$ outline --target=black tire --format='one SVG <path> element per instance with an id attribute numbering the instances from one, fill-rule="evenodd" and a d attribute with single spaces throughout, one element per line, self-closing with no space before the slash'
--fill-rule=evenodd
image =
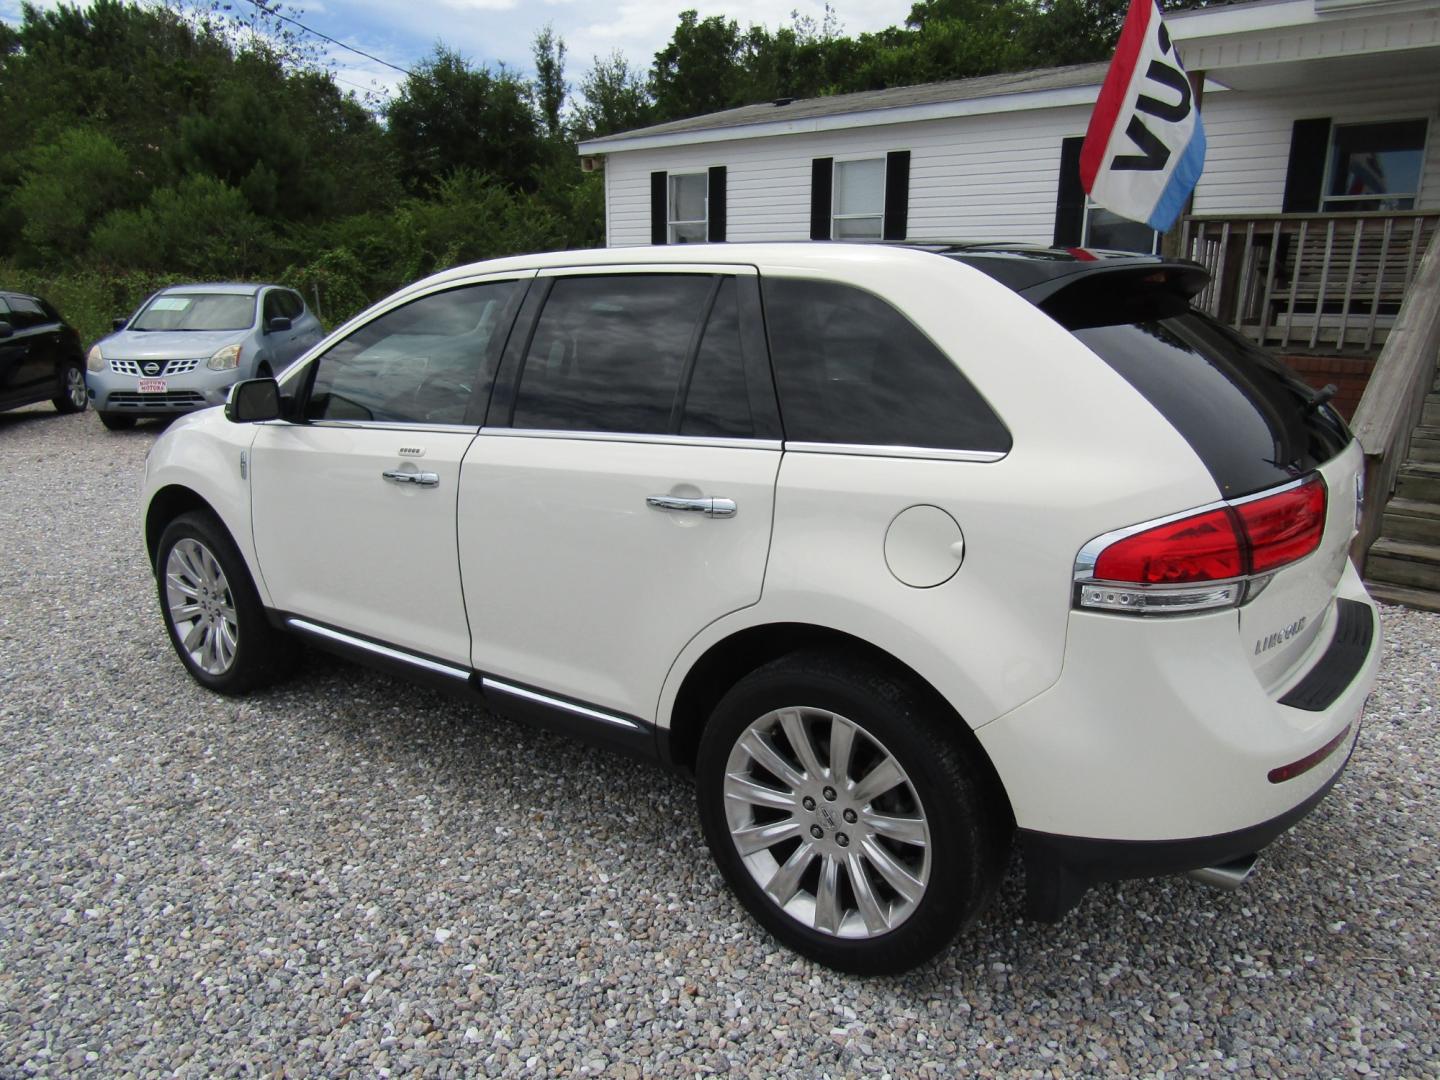
<path id="1" fill-rule="evenodd" d="M 207 688 L 226 695 L 238 695 L 271 684 L 290 672 L 295 654 L 284 634 L 269 624 L 244 561 L 224 527 L 209 513 L 191 512 L 178 516 L 164 529 L 157 547 L 155 571 L 158 596 L 166 629 L 176 653 L 194 679 Z M 187 609 L 195 611 L 194 617 L 186 620 Z"/>
<path id="2" fill-rule="evenodd" d="M 830 968 L 860 974 L 895 974 L 930 960 L 977 916 L 993 895 L 1003 874 L 1013 825 L 1007 803 L 986 762 L 953 728 L 959 721 L 921 688 L 854 657 L 799 651 L 760 668 L 740 680 L 715 707 L 702 736 L 697 761 L 697 796 L 703 832 L 720 870 L 745 907 L 780 943 Z M 739 774 L 786 794 L 785 808 L 726 797 L 726 784 Z M 791 765 L 790 781 L 761 767 L 748 749 L 758 733 Z M 733 832 L 778 826 L 795 834 L 740 854 Z M 767 874 L 773 886 L 785 865 L 810 867 L 793 881 L 789 912 L 760 883 Z M 863 790 L 873 768 L 888 759 L 902 771 L 902 779 L 875 797 Z M 798 721 L 810 740 L 819 776 L 804 767 L 784 724 Z M 847 724 L 853 742 L 842 782 L 834 786 L 830 755 Z M 914 896 L 907 897 L 889 883 L 898 865 L 911 879 L 893 878 Z M 897 823 L 918 837 L 900 841 Z M 837 898 L 834 906 L 821 903 L 821 893 Z"/>
<path id="3" fill-rule="evenodd" d="M 268 379 L 274 377 L 273 372 L 268 362 L 262 362 L 256 369 L 254 377 L 258 379 Z"/>
<path id="4" fill-rule="evenodd" d="M 61 414 L 72 414 L 84 411 L 88 403 L 88 398 L 83 365 L 74 361 L 65 364 L 60 371 L 60 390 L 52 400 L 53 407 Z"/>
<path id="5" fill-rule="evenodd" d="M 108 430 L 115 431 L 129 430 L 136 425 L 136 416 L 126 414 L 103 411 L 99 411 L 98 415 L 102 423 Z"/>

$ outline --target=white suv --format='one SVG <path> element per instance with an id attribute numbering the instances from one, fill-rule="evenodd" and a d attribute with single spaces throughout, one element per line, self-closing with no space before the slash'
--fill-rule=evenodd
<path id="1" fill-rule="evenodd" d="M 845 971 L 897 971 L 928 959 L 983 908 L 1019 841 L 1032 914 L 1057 919 L 1097 880 L 1194 870 L 1235 883 L 1261 848 L 1319 802 L 1347 761 L 1379 660 L 1377 615 L 1346 553 L 1354 532 L 1361 451 L 1335 412 L 1264 353 L 1187 306 L 1206 278 L 1192 263 L 1009 247 L 903 248 L 814 243 L 551 253 L 461 267 L 407 288 L 348 323 L 274 379 L 238 384 L 227 406 L 180 419 L 157 443 L 147 463 L 143 526 L 167 627 L 182 662 L 205 687 L 238 694 L 282 674 L 298 637 L 694 774 L 703 830 L 723 874 L 752 914 L 790 948 Z"/>

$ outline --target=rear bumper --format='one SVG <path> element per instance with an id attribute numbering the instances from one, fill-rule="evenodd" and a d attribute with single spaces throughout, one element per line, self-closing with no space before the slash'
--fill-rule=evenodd
<path id="1" fill-rule="evenodd" d="M 1091 885 L 1108 881 L 1179 874 L 1193 870 L 1227 864 L 1259 852 L 1310 813 L 1337 782 L 1357 742 L 1352 738 L 1338 768 L 1318 790 L 1286 812 L 1261 824 L 1219 835 L 1162 841 L 1099 840 L 1020 829 L 1018 839 L 1025 864 L 1027 915 L 1043 921 L 1056 923 L 1077 904 Z"/>
<path id="2" fill-rule="evenodd" d="M 1337 779 L 1356 742 L 1363 708 L 1375 681 L 1381 653 L 1378 615 L 1353 568 L 1348 564 L 1307 662 L 1281 685 L 1267 689 L 1254 674 L 1237 632 L 1234 613 L 1148 621 L 1082 613 L 1072 614 L 1062 677 L 1050 690 L 976 732 L 1006 788 L 1027 862 L 1030 907 L 1039 917 L 1058 918 L 1096 881 L 1173 873 L 1213 866 L 1255 853 L 1313 809 Z"/>

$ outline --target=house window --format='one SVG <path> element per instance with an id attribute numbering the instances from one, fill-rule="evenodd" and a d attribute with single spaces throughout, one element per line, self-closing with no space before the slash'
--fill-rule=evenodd
<path id="1" fill-rule="evenodd" d="M 1427 122 L 1422 119 L 1376 123 L 1337 125 L 1333 126 L 1322 212 L 1395 211 L 1414 209 L 1419 188 L 1424 156 Z"/>
<path id="2" fill-rule="evenodd" d="M 1159 234 L 1145 224 L 1122 217 L 1096 204 L 1087 197 L 1084 230 L 1081 247 L 1104 250 L 1127 251 L 1151 254 L 1156 253 Z"/>
<path id="3" fill-rule="evenodd" d="M 886 158 L 834 162 L 832 217 L 831 238 L 838 240 L 881 239 L 884 232 L 886 173 Z"/>
<path id="4" fill-rule="evenodd" d="M 708 239 L 708 219 L 707 208 L 708 180 L 707 173 L 669 174 L 668 219 L 668 242 L 672 244 L 703 243 Z"/>

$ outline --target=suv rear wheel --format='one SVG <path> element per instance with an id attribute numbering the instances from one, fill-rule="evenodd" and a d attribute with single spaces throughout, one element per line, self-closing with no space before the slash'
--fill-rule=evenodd
<path id="1" fill-rule="evenodd" d="M 240 694 L 272 682 L 287 672 L 290 652 L 284 648 L 283 635 L 269 624 L 242 557 L 222 527 L 209 514 L 194 512 L 180 515 L 164 529 L 157 549 L 156 576 L 160 602 L 171 643 L 190 674 L 205 687 L 225 694 Z"/>
<path id="2" fill-rule="evenodd" d="M 822 653 L 796 653 L 760 668 L 737 683 L 718 704 L 702 737 L 697 764 L 697 789 L 702 827 L 720 870 L 751 914 L 789 948 L 831 967 L 857 973 L 899 972 L 931 958 L 980 912 L 1002 875 L 1011 825 L 1001 797 L 966 747 L 945 730 L 926 698 L 911 684 L 870 666 Z"/>

